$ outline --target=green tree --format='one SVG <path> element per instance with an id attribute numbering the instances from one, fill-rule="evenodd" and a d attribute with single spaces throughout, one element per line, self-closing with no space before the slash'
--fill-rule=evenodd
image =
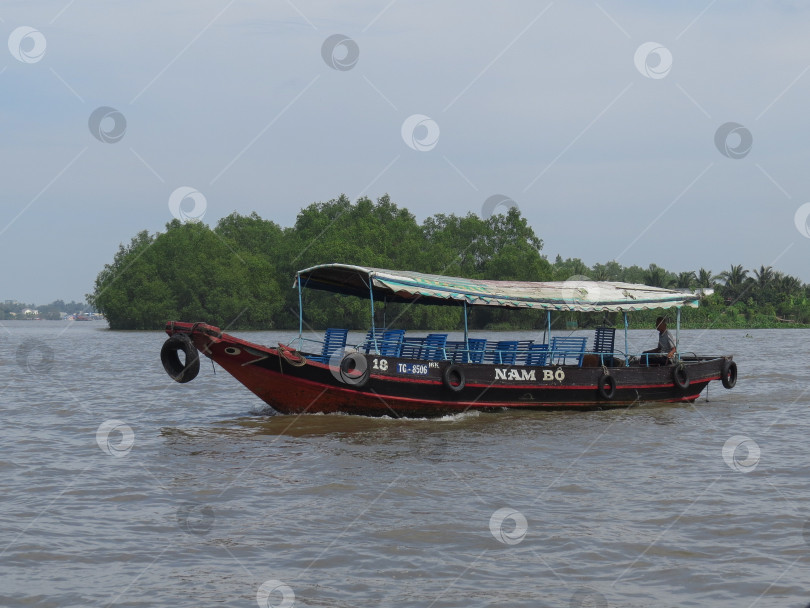
<path id="1" fill-rule="evenodd" d="M 760 266 L 760 269 L 753 271 L 755 281 L 759 289 L 763 291 L 768 288 L 768 287 L 774 278 L 774 273 L 771 266 Z"/>
<path id="2" fill-rule="evenodd" d="M 674 274 L 657 265 L 624 267 L 615 260 L 589 268 L 581 259 L 557 257 L 552 265 L 542 254 L 543 243 L 516 208 L 485 219 L 475 215 L 435 214 L 420 224 L 407 209 L 396 206 L 386 194 L 375 201 L 363 197 L 353 202 L 343 195 L 330 201 L 311 204 L 300 211 L 293 226 L 284 228 L 253 213 L 246 216 L 234 213 L 221 219 L 213 229 L 201 223 L 170 222 L 163 233 L 138 232 L 99 272 L 87 304 L 105 315 L 114 329 L 159 329 L 169 320 L 204 321 L 227 329 L 250 328 L 290 328 L 298 326 L 298 292 L 291 288 L 296 271 L 319 264 L 342 263 L 483 279 L 526 281 L 565 280 L 578 275 L 594 279 L 682 288 L 715 286 L 715 280 L 723 281 L 718 293 L 702 298 L 700 308 L 684 310 L 684 321 L 698 326 L 741 327 L 783 323 L 810 323 L 810 287 L 794 277 L 761 265 L 751 278 L 742 266 L 733 265 L 715 278 L 708 269 Z M 368 300 L 304 289 L 305 324 L 319 331 L 328 325 L 364 329 L 370 325 Z M 377 323 L 409 328 L 460 329 L 463 325 L 462 308 L 376 302 Z M 469 318 L 470 328 L 539 328 L 545 325 L 545 314 L 535 310 L 513 311 L 487 307 L 473 309 Z M 85 305 L 58 301 L 39 308 L 47 316 Z M 650 327 L 656 311 L 643 311 L 632 315 L 635 326 Z M 0 317 L 9 318 L 27 305 L 10 302 L 0 307 Z M 606 320 L 573 313 L 557 321 L 576 320 L 582 325 Z"/>
<path id="3" fill-rule="evenodd" d="M 568 258 L 563 260 L 561 256 L 557 254 L 553 267 L 553 279 L 559 281 L 564 281 L 576 276 L 589 276 L 590 270 L 588 266 L 579 258 Z"/>
<path id="4" fill-rule="evenodd" d="M 697 273 L 696 278 L 696 283 L 697 287 L 706 288 L 712 288 L 715 284 L 714 277 L 712 271 L 702 268 L 700 268 Z"/>
<path id="5" fill-rule="evenodd" d="M 724 282 L 723 295 L 730 300 L 735 300 L 741 297 L 745 290 L 748 279 L 748 271 L 744 269 L 742 265 L 731 265 L 730 270 L 719 273 L 718 278 Z"/>
<path id="6" fill-rule="evenodd" d="M 592 279 L 600 281 L 619 281 L 623 280 L 623 269 L 619 263 L 613 260 L 603 264 L 595 263 L 591 270 L 590 275 Z"/>
<path id="7" fill-rule="evenodd" d="M 690 289 L 694 286 L 697 281 L 697 278 L 694 271 L 686 271 L 678 274 L 677 278 L 675 282 L 675 286 L 679 289 Z"/>
<path id="8" fill-rule="evenodd" d="M 665 288 L 670 286 L 674 281 L 666 270 L 654 264 L 650 264 L 644 275 L 644 284 L 651 286 Z"/>
<path id="9" fill-rule="evenodd" d="M 178 220 L 172 220 L 165 233 L 151 236 L 145 231 L 138 234 L 127 247 L 121 246 L 112 263 L 104 268 L 96 279 L 94 292 L 88 295 L 88 301 L 105 315 L 112 329 L 159 329 L 170 319 L 204 321 L 225 328 L 231 326 L 273 328 L 275 317 L 282 305 L 273 267 L 266 258 L 247 251 L 237 253 L 218 235 L 205 225 L 198 223 L 183 224 Z"/>

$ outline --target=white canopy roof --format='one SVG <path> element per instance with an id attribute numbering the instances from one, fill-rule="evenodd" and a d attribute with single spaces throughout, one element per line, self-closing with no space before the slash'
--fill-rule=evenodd
<path id="1" fill-rule="evenodd" d="M 572 280 L 563 282 L 527 282 L 480 280 L 340 264 L 324 264 L 299 271 L 297 279 L 303 287 L 365 297 L 373 296 L 375 300 L 445 305 L 466 303 L 473 306 L 488 306 L 560 311 L 606 312 L 658 309 L 687 306 L 699 307 L 699 295 L 644 285 L 614 282 Z"/>

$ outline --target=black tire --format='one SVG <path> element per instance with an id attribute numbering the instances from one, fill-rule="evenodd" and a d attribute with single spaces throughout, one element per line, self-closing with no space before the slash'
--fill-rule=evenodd
<path id="1" fill-rule="evenodd" d="M 369 380 L 370 374 L 366 357 L 359 353 L 355 352 L 347 354 L 341 361 L 340 366 L 340 380 L 344 383 L 357 388 L 361 388 L 367 384 Z"/>
<path id="2" fill-rule="evenodd" d="M 612 400 L 615 395 L 616 389 L 616 382 L 614 377 L 609 374 L 602 374 L 599 379 L 598 384 L 598 391 L 600 397 L 606 400 Z M 609 385 L 608 390 L 604 385 Z"/>
<path id="3" fill-rule="evenodd" d="M 200 368 L 199 353 L 190 338 L 184 334 L 175 334 L 167 339 L 161 349 L 160 357 L 164 368 L 168 375 L 174 380 L 179 383 L 185 383 L 190 381 L 197 377 Z M 182 351 L 185 358 L 185 365 L 181 361 L 177 351 Z"/>
<path id="4" fill-rule="evenodd" d="M 451 364 L 443 370 L 442 380 L 445 387 L 454 392 L 459 392 L 464 389 L 466 382 L 465 374 L 462 368 L 457 365 Z"/>
<path id="5" fill-rule="evenodd" d="M 680 363 L 674 367 L 672 375 L 674 384 L 681 390 L 686 390 L 690 385 L 690 380 L 687 368 L 683 363 Z"/>
<path id="6" fill-rule="evenodd" d="M 736 362 L 726 359 L 723 364 L 721 379 L 723 386 L 727 389 L 731 389 L 736 385 L 737 377 L 737 367 Z"/>

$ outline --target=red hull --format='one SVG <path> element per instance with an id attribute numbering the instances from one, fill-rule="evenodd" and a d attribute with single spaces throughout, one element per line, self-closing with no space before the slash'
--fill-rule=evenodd
<path id="1" fill-rule="evenodd" d="M 341 374 L 338 358 L 330 365 L 309 360 L 282 346 L 274 348 L 254 344 L 223 333 L 217 328 L 210 325 L 170 322 L 165 329 L 170 336 L 179 333 L 188 335 L 198 350 L 217 363 L 266 403 L 283 414 L 342 412 L 378 416 L 432 417 L 472 410 L 490 410 L 504 408 L 526 409 L 627 407 L 642 402 L 692 402 L 711 380 L 720 380 L 723 365 L 730 357 L 700 358 L 685 364 L 689 379 L 688 386 L 681 388 L 673 381 L 673 367 L 599 367 L 553 366 L 539 367 L 480 364 L 452 364 L 448 361 L 418 361 L 362 354 L 359 362 L 369 366 L 366 383 L 359 387 L 347 383 L 345 375 Z M 461 388 L 452 385 L 445 376 L 450 365 L 460 372 L 465 381 Z M 600 377 L 606 373 L 615 380 L 615 391 L 599 391 Z M 419 373 L 410 373 L 414 367 Z"/>

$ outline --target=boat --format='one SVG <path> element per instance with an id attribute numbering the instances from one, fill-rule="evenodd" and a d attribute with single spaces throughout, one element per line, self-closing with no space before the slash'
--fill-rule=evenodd
<path id="1" fill-rule="evenodd" d="M 594 409 L 631 406 L 651 402 L 693 403 L 710 382 L 720 380 L 727 389 L 736 385 L 737 367 L 732 355 L 701 355 L 679 351 L 681 308 L 699 306 L 700 295 L 644 285 L 599 281 L 527 282 L 478 280 L 342 264 L 324 264 L 298 271 L 293 286 L 299 290 L 299 336 L 288 343 L 266 346 L 243 340 L 206 323 L 169 321 L 164 328 L 169 336 L 160 351 L 164 368 L 173 379 L 184 384 L 198 375 L 200 353 L 216 363 L 280 414 L 337 413 L 398 417 L 437 417 L 475 410 L 490 411 L 517 409 Z M 370 305 L 370 323 L 366 339 L 355 345 L 347 344 L 347 328 L 327 328 L 321 341 L 305 339 L 302 289 L 320 290 L 366 298 Z M 380 303 L 451 306 L 463 308 L 464 340 L 448 341 L 448 334 L 407 331 L 376 326 Z M 546 311 L 543 338 L 512 341 L 469 337 L 468 314 L 475 306 Z M 628 312 L 674 308 L 677 314 L 676 351 L 671 361 L 657 362 L 655 354 L 630 352 L 627 338 Z M 615 345 L 616 328 L 598 327 L 589 345 L 587 336 L 552 335 L 552 314 L 571 311 L 590 313 L 624 313 L 624 350 Z"/>

